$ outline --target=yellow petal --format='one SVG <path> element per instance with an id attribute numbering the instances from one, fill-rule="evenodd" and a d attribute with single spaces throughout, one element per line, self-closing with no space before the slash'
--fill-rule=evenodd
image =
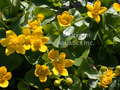
<path id="1" fill-rule="evenodd" d="M 54 75 L 56 75 L 56 77 L 59 73 L 56 67 L 53 67 L 52 72 L 53 70 Z"/>
<path id="2" fill-rule="evenodd" d="M 113 7 L 116 11 L 120 11 L 120 4 L 116 3 L 115 4 L 114 2 Z"/>
<path id="3" fill-rule="evenodd" d="M 7 47 L 9 42 L 8 39 L 9 38 L 4 38 L 6 39 L 2 39 L 1 42 L 2 46 Z"/>
<path id="4" fill-rule="evenodd" d="M 69 12 L 65 11 L 62 13 L 62 15 L 67 14 L 69 15 Z"/>
<path id="5" fill-rule="evenodd" d="M 104 13 L 107 9 L 106 7 L 100 7 L 99 11 L 97 12 L 100 14 Z"/>
<path id="6" fill-rule="evenodd" d="M 90 18 L 93 18 L 93 13 L 90 11 L 88 11 L 87 14 Z"/>
<path id="7" fill-rule="evenodd" d="M 64 58 L 65 60 L 66 55 L 63 51 L 61 54 L 60 52 L 59 59 L 59 63 L 63 63 Z"/>
<path id="8" fill-rule="evenodd" d="M 23 35 L 19 35 L 17 38 L 19 44 L 24 44 L 25 42 L 25 36 Z"/>
<path id="9" fill-rule="evenodd" d="M 63 63 L 65 64 L 65 67 L 71 67 L 74 63 L 74 61 L 67 59 L 65 59 Z"/>
<path id="10" fill-rule="evenodd" d="M 6 79 L 3 84 L 0 84 L 0 87 L 5 88 L 9 85 L 9 83 Z"/>
<path id="11" fill-rule="evenodd" d="M 42 65 L 36 64 L 35 68 L 37 68 L 41 66 Z"/>
<path id="12" fill-rule="evenodd" d="M 5 53 L 7 56 L 14 53 L 15 52 L 15 48 L 12 48 L 8 46 L 5 51 Z"/>
<path id="13" fill-rule="evenodd" d="M 108 68 L 106 74 L 107 75 L 112 75 L 113 73 L 113 72 L 112 68 Z"/>
<path id="14" fill-rule="evenodd" d="M 47 46 L 43 44 L 42 43 L 39 49 L 39 51 L 44 52 L 48 51 L 47 50 Z"/>
<path id="15" fill-rule="evenodd" d="M 41 38 L 42 44 L 46 44 L 49 40 L 49 38 L 47 37 L 43 37 Z"/>
<path id="16" fill-rule="evenodd" d="M 30 44 L 26 44 L 26 43 L 22 46 L 24 46 L 25 50 L 29 50 L 31 47 L 31 45 Z"/>
<path id="17" fill-rule="evenodd" d="M 0 73 L 1 75 L 5 75 L 7 72 L 7 68 L 5 66 L 1 66 L 0 69 Z"/>
<path id="18" fill-rule="evenodd" d="M 6 30 L 6 37 L 9 38 L 7 37 L 12 38 L 17 38 L 17 36 L 12 30 L 8 30 L 7 32 Z"/>
<path id="19" fill-rule="evenodd" d="M 40 82 L 46 82 L 47 78 L 47 76 L 45 75 L 42 76 L 41 74 L 39 77 Z"/>
<path id="20" fill-rule="evenodd" d="M 98 15 L 94 16 L 93 17 L 98 24 L 100 21 L 100 16 Z"/>
<path id="21" fill-rule="evenodd" d="M 37 15 L 37 20 L 42 22 L 44 19 L 44 15 L 41 13 Z"/>
<path id="22" fill-rule="evenodd" d="M 100 6 L 101 6 L 101 2 L 98 0 L 94 3 L 94 9 L 99 10 Z"/>
<path id="23" fill-rule="evenodd" d="M 59 52 L 60 51 L 56 50 L 53 49 L 49 51 L 48 56 L 51 60 L 53 60 L 57 59 L 58 54 L 59 56 Z"/>
<path id="24" fill-rule="evenodd" d="M 18 53 L 25 54 L 25 49 L 23 45 L 18 45 L 17 49 L 16 47 L 16 52 Z"/>
<path id="25" fill-rule="evenodd" d="M 33 52 L 38 50 L 39 48 L 40 47 L 36 47 L 33 43 L 31 46 L 31 49 Z"/>
<path id="26" fill-rule="evenodd" d="M 61 21 L 62 16 L 60 15 L 57 16 L 58 22 L 62 22 Z"/>
<path id="27" fill-rule="evenodd" d="M 57 67 L 58 61 L 57 60 L 53 60 L 52 63 L 53 66 L 56 67 Z"/>
<path id="28" fill-rule="evenodd" d="M 60 74 L 64 76 L 68 76 L 68 71 L 64 68 L 61 72 L 60 70 Z"/>
<path id="29" fill-rule="evenodd" d="M 36 68 L 34 73 L 36 77 L 39 77 L 40 73 L 39 70 L 40 72 L 40 66 Z"/>
<path id="30" fill-rule="evenodd" d="M 31 34 L 31 32 L 29 28 L 28 27 L 24 27 L 23 30 L 24 35 L 27 36 Z"/>
<path id="31" fill-rule="evenodd" d="M 7 72 L 4 76 L 5 80 L 10 80 L 12 76 L 11 72 Z"/>
<path id="32" fill-rule="evenodd" d="M 72 23 L 66 24 L 65 25 L 59 22 L 60 26 L 70 26 L 71 24 Z"/>
<path id="33" fill-rule="evenodd" d="M 72 22 L 74 18 L 71 14 L 69 17 L 69 22 Z"/>
<path id="34" fill-rule="evenodd" d="M 35 38 L 40 39 L 41 38 L 43 33 L 41 29 L 38 29 L 41 27 L 38 27 L 35 31 L 34 30 L 32 34 Z"/>
<path id="35" fill-rule="evenodd" d="M 92 8 L 94 7 L 88 4 L 86 6 L 88 10 L 92 12 L 94 8 Z"/>

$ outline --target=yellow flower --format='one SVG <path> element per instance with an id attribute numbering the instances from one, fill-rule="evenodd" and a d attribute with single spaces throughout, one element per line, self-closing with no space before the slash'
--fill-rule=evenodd
<path id="1" fill-rule="evenodd" d="M 69 12 L 65 11 L 61 14 L 63 15 L 58 15 L 57 18 L 60 25 L 61 26 L 70 26 L 72 21 L 74 18 L 72 15 L 69 15 Z"/>
<path id="2" fill-rule="evenodd" d="M 0 12 L 0 21 L 2 17 L 1 11 Z"/>
<path id="3" fill-rule="evenodd" d="M 7 47 L 5 51 L 5 54 L 8 55 L 9 55 L 15 52 L 16 51 L 18 53 L 25 54 L 25 49 L 23 45 L 21 45 L 25 43 L 25 39 L 24 35 L 19 35 L 17 38 L 17 36 L 12 30 L 8 30 L 7 32 L 6 30 L 6 38 L 1 40 L 1 42 L 2 46 Z"/>
<path id="4" fill-rule="evenodd" d="M 12 76 L 11 72 L 7 72 L 7 70 L 5 66 L 1 66 L 0 69 L 0 87 L 5 88 L 9 85 L 9 81 L 7 80 L 10 80 Z"/>
<path id="5" fill-rule="evenodd" d="M 52 63 L 54 67 L 53 68 L 52 70 L 55 75 L 58 75 L 60 73 L 61 75 L 63 75 L 63 76 L 68 76 L 68 72 L 67 69 L 65 69 L 65 67 L 69 67 L 72 66 L 74 64 L 74 61 L 68 59 L 65 59 L 66 55 L 64 52 L 60 53 L 59 58 L 58 59 L 56 59 L 56 55 L 58 55 L 58 54 L 55 55 L 55 51 L 52 49 L 49 53 L 48 55 L 49 55 L 49 58 L 52 60 Z M 55 57 L 55 59 L 52 58 L 51 57 Z M 58 53 L 58 51 L 56 51 Z M 50 55 L 51 55 L 51 56 Z M 52 55 L 53 55 L 53 56 Z"/>
<path id="6" fill-rule="evenodd" d="M 106 88 L 108 88 L 107 84 L 108 85 L 110 85 L 112 82 L 112 77 L 111 76 L 107 76 L 106 74 L 102 75 L 101 74 L 100 81 L 100 85 L 101 85 Z"/>
<path id="7" fill-rule="evenodd" d="M 99 7 L 101 6 L 101 2 L 98 0 L 94 3 L 94 6 L 92 6 L 88 4 L 86 6 L 88 10 L 87 14 L 90 18 L 94 18 L 97 23 L 99 23 L 100 19 L 99 13 L 100 14 L 104 13 L 107 9 L 106 7 Z"/>
<path id="8" fill-rule="evenodd" d="M 108 68 L 105 74 L 101 75 L 100 79 L 100 83 L 103 87 L 107 88 L 108 86 L 106 85 L 110 85 L 112 82 L 112 78 L 115 78 L 114 75 L 112 68 Z"/>
<path id="9" fill-rule="evenodd" d="M 30 28 L 34 30 L 38 28 L 36 27 L 39 27 L 40 24 L 41 23 L 36 20 L 31 23 L 29 19 L 28 21 L 28 24 Z"/>
<path id="10" fill-rule="evenodd" d="M 57 50 L 52 49 L 48 54 L 48 57 L 52 60 L 57 60 L 57 56 L 59 55 L 59 51 Z"/>
<path id="11" fill-rule="evenodd" d="M 47 50 L 47 46 L 43 44 L 46 44 L 48 42 L 49 38 L 47 37 L 42 37 L 43 31 L 42 33 L 41 27 L 39 27 L 34 31 L 32 32 L 32 36 L 34 36 L 34 39 L 31 40 L 31 45 L 32 43 L 31 48 L 32 51 L 37 51 L 39 48 L 39 51 L 44 52 L 48 51 Z"/>
<path id="12" fill-rule="evenodd" d="M 37 15 L 37 20 L 41 22 L 44 20 L 44 15 L 41 13 Z"/>
<path id="13" fill-rule="evenodd" d="M 115 4 L 114 2 L 113 7 L 116 11 L 120 11 L 120 4 L 116 3 Z"/>
<path id="14" fill-rule="evenodd" d="M 116 76 L 120 75 L 120 65 L 116 66 L 113 76 Z"/>
<path id="15" fill-rule="evenodd" d="M 25 50 L 29 50 L 31 46 L 30 42 L 33 37 L 34 40 L 34 37 L 29 35 L 31 35 L 31 32 L 29 28 L 28 27 L 24 27 L 23 32 L 25 36 L 25 44 L 23 45 L 25 49 Z"/>
<path id="16" fill-rule="evenodd" d="M 49 88 L 45 88 L 44 90 L 51 90 Z"/>
<path id="17" fill-rule="evenodd" d="M 36 68 L 34 73 L 36 77 L 39 77 L 40 82 L 46 82 L 47 78 L 47 76 L 49 73 L 50 72 L 47 66 L 43 65 L 42 66 L 38 64 L 35 66 Z"/>

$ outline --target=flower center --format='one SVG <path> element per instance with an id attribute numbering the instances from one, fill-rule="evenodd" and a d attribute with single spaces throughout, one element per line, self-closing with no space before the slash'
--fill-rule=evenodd
<path id="1" fill-rule="evenodd" d="M 8 43 L 11 48 L 16 48 L 17 46 L 18 41 L 15 37 L 14 39 L 10 39 L 10 42 Z"/>
<path id="2" fill-rule="evenodd" d="M 64 64 L 58 63 L 57 66 L 59 70 L 63 70 L 65 66 Z"/>
<path id="3" fill-rule="evenodd" d="M 0 81 L 1 81 L 5 80 L 4 76 L 0 74 Z"/>
<path id="4" fill-rule="evenodd" d="M 93 12 L 95 15 L 98 15 L 98 10 L 96 9 L 94 9 Z"/>
<path id="5" fill-rule="evenodd" d="M 35 41 L 34 45 L 39 48 L 42 42 L 42 41 L 38 39 L 38 40 Z"/>

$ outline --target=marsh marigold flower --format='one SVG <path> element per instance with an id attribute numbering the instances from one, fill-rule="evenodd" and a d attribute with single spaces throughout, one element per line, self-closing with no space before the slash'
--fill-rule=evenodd
<path id="1" fill-rule="evenodd" d="M 1 66 L 0 69 L 0 87 L 5 88 L 9 85 L 9 81 L 7 80 L 10 80 L 12 76 L 11 72 L 7 72 L 7 68 L 5 66 Z"/>
<path id="2" fill-rule="evenodd" d="M 50 72 L 47 66 L 43 65 L 42 66 L 38 64 L 35 66 L 36 68 L 34 73 L 36 77 L 39 77 L 40 82 L 46 82 L 47 78 L 47 76 L 49 73 Z"/>
<path id="3" fill-rule="evenodd" d="M 98 0 L 94 3 L 94 6 L 92 6 L 88 4 L 86 6 L 88 10 L 87 14 L 90 18 L 94 18 L 97 23 L 101 22 L 100 21 L 100 17 L 99 14 L 105 13 L 104 12 L 108 9 L 105 7 L 99 7 L 101 6 L 101 2 Z"/>
<path id="4" fill-rule="evenodd" d="M 25 49 L 23 45 L 25 43 L 25 39 L 24 35 L 21 35 L 17 36 L 12 30 L 8 30 L 7 32 L 6 30 L 6 38 L 1 40 L 1 42 L 2 46 L 7 47 L 5 51 L 5 54 L 8 55 L 9 55 L 15 52 L 16 51 L 18 53 L 25 54 Z"/>
<path id="5" fill-rule="evenodd" d="M 40 26 L 40 22 L 39 22 L 36 20 L 31 23 L 29 19 L 28 21 L 28 24 L 31 29 L 36 30 L 38 26 L 39 27 Z"/>
<path id="6" fill-rule="evenodd" d="M 73 21 L 74 17 L 71 15 L 69 15 L 69 12 L 65 11 L 61 14 L 63 15 L 58 15 L 57 18 L 60 25 L 61 26 L 70 26 L 72 21 Z"/>
<path id="7" fill-rule="evenodd" d="M 41 13 L 37 15 L 37 20 L 41 22 L 44 20 L 44 15 Z"/>
<path id="8" fill-rule="evenodd" d="M 110 85 L 112 82 L 112 78 L 115 78 L 114 75 L 112 68 L 108 68 L 105 74 L 101 75 L 100 80 L 100 85 L 101 85 L 106 88 L 108 88 L 107 84 L 108 85 Z"/>
<path id="9" fill-rule="evenodd" d="M 32 38 L 33 38 L 35 37 L 31 36 L 31 32 L 29 28 L 28 27 L 24 27 L 23 30 L 23 32 L 25 36 L 25 44 L 23 45 L 25 49 L 25 50 L 29 50 L 31 46 L 30 42 Z"/>
<path id="10" fill-rule="evenodd" d="M 33 51 L 37 51 L 39 48 L 39 51 L 44 52 L 48 51 L 47 50 L 47 46 L 43 44 L 46 44 L 49 40 L 49 38 L 47 37 L 42 37 L 43 31 L 42 33 L 41 27 L 39 27 L 34 31 L 32 32 L 32 36 L 34 36 L 34 39 L 32 40 L 31 41 L 32 46 L 31 44 L 31 50 Z"/>
<path id="11" fill-rule="evenodd" d="M 116 11 L 120 11 L 120 4 L 119 3 L 115 3 L 114 2 L 113 7 Z"/>
<path id="12" fill-rule="evenodd" d="M 53 66 L 54 66 L 52 70 L 55 75 L 58 75 L 59 73 L 64 76 L 68 76 L 68 72 L 66 68 L 64 67 L 71 67 L 74 63 L 74 61 L 67 59 L 65 59 L 66 55 L 64 52 L 60 53 L 59 58 L 57 58 L 58 56 L 57 57 L 59 51 L 56 50 L 55 52 L 53 48 L 48 54 L 48 56 L 52 61 Z M 57 54 L 55 53 L 56 51 L 57 53 Z"/>

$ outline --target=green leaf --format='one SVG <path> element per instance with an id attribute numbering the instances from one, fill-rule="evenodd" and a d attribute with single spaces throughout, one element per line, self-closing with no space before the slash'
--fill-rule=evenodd
<path id="1" fill-rule="evenodd" d="M 52 44 L 54 44 L 52 45 L 58 48 L 60 47 L 61 48 L 66 48 L 69 44 L 70 46 L 71 41 L 70 41 L 73 37 L 74 36 L 69 36 L 69 37 L 61 35 L 59 35 L 53 42 Z M 71 43 L 71 45 L 72 45 L 72 44 Z"/>
<path id="2" fill-rule="evenodd" d="M 120 34 L 116 35 L 113 39 L 117 42 L 120 42 Z"/>
<path id="3" fill-rule="evenodd" d="M 41 26 L 45 25 L 49 22 L 55 19 L 54 11 L 53 13 L 50 9 L 39 7 L 37 7 L 34 11 L 34 15 L 39 15 L 37 14 L 42 13 L 45 17 L 43 22 L 42 20 Z"/>
<path id="4" fill-rule="evenodd" d="M 101 46 L 98 53 L 98 57 L 101 61 L 102 60 L 106 57 L 106 50 L 104 46 Z"/>
<path id="5" fill-rule="evenodd" d="M 12 7 L 5 7 L 7 8 L 3 9 L 2 14 L 3 14 L 2 18 L 3 20 L 7 20 L 7 19 L 16 17 L 19 11 L 19 7 L 15 6 L 10 6 Z"/>
<path id="6" fill-rule="evenodd" d="M 83 18 L 79 11 L 77 11 L 74 7 L 73 9 L 69 9 L 69 12 L 74 18 L 72 22 L 76 21 L 82 18 Z M 89 26 L 89 22 L 88 24 L 84 19 L 80 21 L 79 21 L 73 24 L 79 27 L 83 24 L 86 24 L 84 25 Z"/>
<path id="7" fill-rule="evenodd" d="M 77 70 L 77 76 L 81 75 L 79 74 L 83 72 L 91 79 L 97 79 L 99 75 L 97 69 L 95 67 L 93 62 L 91 58 L 88 57 L 84 58 L 84 59 L 80 61 L 80 65 L 78 69 Z"/>
<path id="8" fill-rule="evenodd" d="M 81 65 L 81 61 L 86 57 L 88 56 L 90 50 L 90 46 L 88 45 L 80 45 L 76 47 L 77 51 L 75 52 L 77 53 L 76 56 L 80 56 L 79 57 L 75 59 L 75 61 L 74 65 L 79 66 Z"/>
<path id="9" fill-rule="evenodd" d="M 6 29 L 4 28 L 0 28 L 0 39 L 5 38 L 6 38 Z"/>
<path id="10" fill-rule="evenodd" d="M 59 33 L 55 26 L 54 26 L 50 24 L 45 24 L 47 25 L 42 26 L 44 30 L 45 31 L 46 31 L 48 35 L 56 35 L 57 34 L 58 36 Z"/>
<path id="11" fill-rule="evenodd" d="M 0 10 L 2 10 L 6 7 L 10 5 L 9 4 L 8 0 L 0 0 Z"/>
<path id="12" fill-rule="evenodd" d="M 70 36 L 74 31 L 74 27 L 72 26 L 67 27 L 63 32 L 63 35 L 68 36 Z"/>
<path id="13" fill-rule="evenodd" d="M 43 86 L 41 84 L 39 80 L 39 78 L 34 75 L 34 69 L 32 69 L 26 73 L 25 76 L 25 80 L 32 86 L 38 89 L 39 90 L 43 90 Z"/>
<path id="14" fill-rule="evenodd" d="M 97 87 L 98 79 L 97 80 L 91 79 L 89 79 L 88 82 L 91 88 L 96 88 Z"/>
<path id="15" fill-rule="evenodd" d="M 27 61 L 33 65 L 37 64 L 42 61 L 41 57 L 42 59 L 42 53 L 39 51 L 32 52 L 31 50 L 27 51 L 26 51 L 25 55 L 24 55 L 27 60 Z"/>
<path id="16" fill-rule="evenodd" d="M 0 66 L 6 66 L 7 70 L 11 72 L 18 67 L 19 67 L 24 59 L 24 57 L 22 55 L 15 53 L 8 56 L 5 55 L 5 49 L 2 47 L 0 47 L 0 58 L 1 56 L 0 62 Z"/>
<path id="17" fill-rule="evenodd" d="M 30 86 L 29 88 L 25 83 L 21 81 L 21 83 L 20 81 L 17 85 L 18 90 L 30 90 Z"/>

